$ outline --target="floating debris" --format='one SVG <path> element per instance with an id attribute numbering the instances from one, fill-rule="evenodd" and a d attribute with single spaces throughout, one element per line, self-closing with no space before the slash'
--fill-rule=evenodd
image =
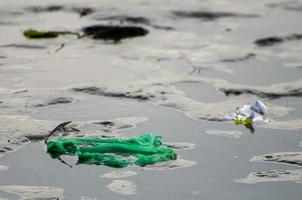
<path id="1" fill-rule="evenodd" d="M 251 118 L 239 119 L 241 118 L 236 118 L 235 120 L 234 118 L 234 123 L 237 125 L 243 125 L 253 133 L 255 132 L 255 130 L 253 126 L 253 122 Z"/>
<path id="2" fill-rule="evenodd" d="M 50 137 L 57 134 L 58 132 L 62 132 L 67 135 L 66 133 L 71 132 L 80 132 L 80 131 L 77 126 L 77 124 L 72 122 L 73 121 L 68 121 L 61 123 L 58 125 L 43 138 L 45 142 L 46 143 L 47 143 Z"/>
<path id="3" fill-rule="evenodd" d="M 144 117 L 126 117 L 113 119 L 93 121 L 80 121 L 76 122 L 70 121 L 64 122 L 57 126 L 58 121 L 39 120 L 30 117 L 22 116 L 0 115 L 0 121 L 2 125 L 0 128 L 0 157 L 8 153 L 14 152 L 30 142 L 31 141 L 42 141 L 51 136 L 55 136 L 56 137 L 72 135 L 75 137 L 83 136 L 88 137 L 103 137 L 105 132 L 111 133 L 104 136 L 109 136 L 113 137 L 115 133 L 117 133 L 122 130 L 135 128 L 139 124 L 149 120 Z M 110 126 L 104 126 L 103 129 L 100 127 L 104 125 L 95 124 L 96 123 L 110 122 L 114 125 Z M 48 133 L 48 132 L 53 126 L 57 127 Z M 84 129 L 86 131 L 81 133 L 80 129 Z"/>
<path id="4" fill-rule="evenodd" d="M 267 107 L 262 101 L 258 100 L 257 100 L 251 104 L 250 108 L 251 110 L 256 112 L 257 113 L 262 114 L 260 115 L 265 115 L 267 111 Z"/>
<path id="5" fill-rule="evenodd" d="M 23 34 L 24 34 L 24 36 L 30 39 L 51 39 L 56 38 L 61 35 L 67 35 L 65 34 L 71 35 L 75 35 L 79 37 L 80 37 L 78 33 L 67 31 L 40 31 L 33 29 L 27 29 L 29 30 L 25 30 Z"/>
<path id="6" fill-rule="evenodd" d="M 256 101 L 250 104 L 247 104 L 242 107 L 243 108 L 237 109 L 238 110 L 234 113 L 228 114 L 225 116 L 226 119 L 233 120 L 236 125 L 243 125 L 251 131 L 252 134 L 253 132 L 254 134 L 255 130 L 253 126 L 254 123 L 265 123 L 269 122 L 265 119 L 265 115 L 267 111 L 267 107 L 266 106 L 262 101 L 258 100 L 256 100 Z"/>
<path id="7" fill-rule="evenodd" d="M 245 101 L 250 101 L 251 99 L 245 95 L 238 97 L 231 97 L 219 102 L 212 102 L 210 103 L 198 101 L 190 97 L 176 87 L 175 84 L 183 82 L 190 81 L 197 83 L 202 82 L 214 84 L 214 88 L 224 88 L 228 87 L 241 89 L 242 85 L 230 84 L 229 82 L 216 79 L 211 79 L 200 77 L 193 77 L 188 75 L 174 76 L 169 78 L 143 81 L 134 81 L 127 84 L 106 84 L 98 86 L 78 86 L 71 88 L 72 91 L 79 92 L 91 95 L 98 95 L 116 98 L 124 98 L 138 100 L 143 102 L 147 101 L 153 104 L 171 108 L 183 112 L 188 117 L 196 120 L 219 121 L 221 122 L 231 120 L 225 118 L 225 113 L 231 113 L 241 103 Z M 294 83 L 286 83 L 279 85 L 273 85 L 266 91 L 265 87 L 248 86 L 246 87 L 256 89 L 267 92 L 272 91 L 278 93 L 291 88 Z M 288 114 L 291 108 L 276 105 L 268 103 L 271 115 L 280 116 L 284 116 Z M 302 79 L 298 84 L 302 84 Z M 256 96 L 252 98 L 256 100 Z"/>
<path id="8" fill-rule="evenodd" d="M 59 158 L 63 155 L 74 155 L 78 157 L 78 164 L 87 164 L 104 165 L 117 168 L 125 167 L 131 165 L 143 166 L 169 160 L 174 160 L 177 156 L 175 152 L 171 149 L 162 145 L 161 138 L 150 133 L 146 133 L 141 135 L 127 139 L 111 139 L 89 138 L 60 138 L 54 141 L 47 141 L 47 151 L 51 156 L 53 158 Z"/>
<path id="9" fill-rule="evenodd" d="M 114 192 L 125 195 L 133 195 L 137 193 L 137 189 L 136 185 L 132 182 L 131 181 L 119 180 L 114 180 L 113 182 L 108 185 L 107 186 L 108 189 Z"/>
<path id="10" fill-rule="evenodd" d="M 94 39 L 111 40 L 115 42 L 118 42 L 123 39 L 130 38 L 147 35 L 149 31 L 141 27 L 135 26 L 121 26 L 101 25 L 96 25 L 92 26 L 89 26 L 82 29 L 85 34 L 85 35 L 89 36 Z"/>

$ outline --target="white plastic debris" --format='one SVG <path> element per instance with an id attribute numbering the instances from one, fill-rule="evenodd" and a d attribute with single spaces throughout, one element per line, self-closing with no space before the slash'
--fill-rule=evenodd
<path id="1" fill-rule="evenodd" d="M 225 117 L 225 119 L 230 120 L 235 120 L 237 119 L 244 120 L 248 118 L 249 118 L 255 123 L 269 122 L 266 120 L 265 115 L 267 112 L 267 106 L 260 100 L 255 100 L 257 101 L 250 103 L 252 104 L 247 104 L 242 107 L 237 109 L 235 113 L 227 114 Z"/>
<path id="2" fill-rule="evenodd" d="M 262 101 L 258 100 L 257 100 L 252 104 L 251 105 L 251 110 L 252 110 L 260 114 L 265 115 L 267 111 L 267 107 Z"/>

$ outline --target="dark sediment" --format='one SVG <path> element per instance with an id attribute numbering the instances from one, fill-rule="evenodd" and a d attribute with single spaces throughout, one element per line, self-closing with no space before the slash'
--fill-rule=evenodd
<path id="1" fill-rule="evenodd" d="M 112 133 L 117 132 L 121 130 L 133 128 L 135 128 L 137 124 L 141 123 L 147 119 L 143 118 L 129 117 L 131 118 L 119 118 L 111 120 L 106 120 L 94 121 L 89 125 L 97 125 L 101 127 L 97 127 L 97 129 L 108 133 Z M 92 129 L 95 129 L 95 126 L 93 126 L 94 128 Z M 109 136 L 111 135 L 107 135 L 105 136 Z"/>
<path id="2" fill-rule="evenodd" d="M 174 30 L 174 28 L 170 26 L 155 25 L 150 24 L 150 26 L 156 29 L 165 30 Z"/>
<path id="3" fill-rule="evenodd" d="M 71 10 L 79 14 L 81 16 L 79 17 L 84 17 L 84 16 L 92 14 L 92 13 L 96 11 L 92 8 L 86 7 L 74 7 L 72 8 L 71 9 Z"/>
<path id="4" fill-rule="evenodd" d="M 141 27 L 133 26 L 120 26 L 100 25 L 93 25 L 95 26 L 91 26 L 85 27 L 83 28 L 83 32 L 88 36 L 93 37 L 91 38 L 96 39 L 111 40 L 117 42 L 123 39 L 141 36 L 147 35 L 149 31 Z"/>
<path id="5" fill-rule="evenodd" d="M 220 91 L 221 91 L 227 96 L 236 96 L 246 94 L 251 94 L 264 98 L 272 99 L 276 99 L 284 97 L 302 97 L 302 88 L 301 88 L 290 90 L 283 92 L 266 92 L 255 89 L 232 89 L 221 88 Z"/>
<path id="6" fill-rule="evenodd" d="M 63 11 L 78 13 L 80 16 L 81 17 L 91 14 L 96 11 L 95 10 L 95 9 L 88 7 L 66 7 L 59 5 L 50 5 L 48 6 L 34 6 L 26 8 L 27 11 L 34 13 L 54 12 Z"/>
<path id="7" fill-rule="evenodd" d="M 170 148 L 178 150 L 186 150 L 193 149 L 195 145 L 196 144 L 190 143 L 164 143 L 164 145 Z"/>
<path id="8" fill-rule="evenodd" d="M 49 134 L 44 134 L 46 135 L 25 135 L 24 138 L 25 136 L 28 140 L 33 141 L 39 141 L 44 140 L 47 136 Z"/>
<path id="9" fill-rule="evenodd" d="M 71 103 L 75 100 L 73 98 L 67 97 L 57 97 L 59 98 L 54 98 L 49 101 L 48 102 L 44 104 L 39 104 L 35 106 L 37 107 L 42 107 L 50 105 L 63 104 Z"/>
<path id="10" fill-rule="evenodd" d="M 95 124 L 102 125 L 106 127 L 109 127 L 114 126 L 114 123 L 110 121 L 103 121 L 101 122 L 95 122 Z"/>
<path id="11" fill-rule="evenodd" d="M 258 17 L 258 15 L 248 14 L 241 14 L 229 12 L 220 12 L 202 11 L 173 11 L 173 14 L 179 17 L 188 18 L 195 18 L 204 20 L 209 21 L 213 21 L 220 18 L 231 17 L 241 17 L 245 18 L 252 17 Z"/>
<path id="12" fill-rule="evenodd" d="M 156 29 L 169 30 L 173 30 L 174 28 L 169 26 L 165 26 L 152 24 L 151 20 L 145 17 L 137 16 L 119 15 L 115 15 L 117 16 L 101 17 L 95 17 L 96 20 L 113 21 L 117 21 L 121 23 L 122 24 L 126 23 L 129 24 L 141 24 L 146 25 L 152 27 Z"/>
<path id="13" fill-rule="evenodd" d="M 0 145 L 0 157 L 5 154 L 12 152 L 20 148 L 20 146 L 30 141 L 25 137 L 23 136 L 18 136 L 14 135 L 16 136 L 8 136 L 6 141 L 1 141 L 2 143 Z"/>
<path id="14" fill-rule="evenodd" d="M 34 13 L 49 12 L 54 12 L 61 11 L 65 8 L 63 6 L 57 5 L 50 5 L 48 6 L 43 7 L 41 6 L 34 6 L 26 8 L 26 10 Z"/>
<path id="15" fill-rule="evenodd" d="M 266 161 L 270 162 L 274 162 L 290 164 L 300 166 L 302 166 L 302 152 L 277 152 L 279 153 L 265 154 L 266 155 L 254 156 L 256 157 L 252 158 L 252 161 L 261 162 Z"/>
<path id="16" fill-rule="evenodd" d="M 116 15 L 118 16 L 101 17 L 97 17 L 94 19 L 98 20 L 102 20 L 115 21 L 120 21 L 122 23 L 126 22 L 127 23 L 140 24 L 144 24 L 148 25 L 150 24 L 150 20 L 144 17 L 139 17 L 123 15 Z"/>
<path id="17" fill-rule="evenodd" d="M 301 181 L 302 175 L 301 177 L 302 171 L 300 170 L 270 170 L 266 171 L 262 171 L 254 172 L 250 174 L 245 178 L 237 180 L 236 181 L 236 182 L 241 183 L 245 183 L 249 184 L 265 182 L 282 181 L 295 181 L 293 182 Z"/>
<path id="18" fill-rule="evenodd" d="M 5 45 L 0 45 L 0 48 L 10 48 L 8 47 L 15 48 L 34 49 L 45 49 L 46 47 L 41 45 L 37 45 L 25 44 L 9 44 Z"/>
<path id="19" fill-rule="evenodd" d="M 104 127 L 101 130 L 105 132 L 112 133 L 116 131 L 126 129 L 132 128 L 136 127 L 132 124 L 129 124 L 115 123 L 112 121 L 102 121 L 98 122 L 94 122 L 94 124 L 100 125 Z"/>
<path id="20" fill-rule="evenodd" d="M 284 36 L 276 36 L 268 37 L 256 40 L 254 43 L 258 46 L 264 47 L 267 46 L 271 46 L 283 43 L 283 42 L 290 41 L 301 40 L 302 38 L 302 34 L 290 34 L 292 35 Z"/>
<path id="21" fill-rule="evenodd" d="M 226 59 L 222 59 L 221 62 L 240 62 L 248 60 L 252 58 L 256 57 L 256 54 L 252 53 L 249 53 L 243 57 L 231 58 Z"/>
<path id="22" fill-rule="evenodd" d="M 71 89 L 75 92 L 79 92 L 94 95 L 98 95 L 102 96 L 118 98 L 135 99 L 141 101 L 145 101 L 149 100 L 155 96 L 152 95 L 147 96 L 145 95 L 139 93 L 141 92 L 132 92 L 134 93 L 128 92 L 124 92 L 126 93 L 120 92 L 112 92 L 106 91 L 106 88 L 90 87 L 84 87 L 82 88 L 75 88 Z"/>

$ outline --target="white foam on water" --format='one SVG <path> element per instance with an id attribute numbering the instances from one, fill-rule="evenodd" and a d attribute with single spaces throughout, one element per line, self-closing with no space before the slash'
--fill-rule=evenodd
<path id="1" fill-rule="evenodd" d="M 252 184 L 256 183 L 269 182 L 291 181 L 292 182 L 301 183 L 302 179 L 302 170 L 268 170 L 270 171 L 260 172 L 256 172 L 250 173 L 247 177 L 235 180 L 235 182 L 240 183 Z"/>
<path id="2" fill-rule="evenodd" d="M 28 186 L 14 185 L 11 185 L 7 186 L 0 186 L 0 190 L 1 190 L 5 192 L 15 194 L 19 196 L 20 200 L 35 199 L 55 199 L 59 198 L 59 199 L 63 198 L 64 194 L 64 190 L 60 188 L 55 187 L 37 186 Z"/>
<path id="3" fill-rule="evenodd" d="M 137 193 L 137 189 L 136 185 L 132 182 L 131 181 L 119 180 L 113 180 L 113 182 L 108 185 L 107 184 L 107 188 L 113 192 L 118 193 L 124 195 L 133 195 Z"/>
<path id="4" fill-rule="evenodd" d="M 207 130 L 206 133 L 210 135 L 220 136 L 232 138 L 240 138 L 242 134 L 243 133 L 239 131 L 235 131 L 221 130 Z"/>
<path id="5" fill-rule="evenodd" d="M 112 179 L 119 178 L 124 178 L 133 176 L 137 175 L 137 172 L 133 171 L 122 171 L 114 170 L 116 171 L 112 171 L 108 173 L 101 175 L 102 178 L 108 178 Z"/>

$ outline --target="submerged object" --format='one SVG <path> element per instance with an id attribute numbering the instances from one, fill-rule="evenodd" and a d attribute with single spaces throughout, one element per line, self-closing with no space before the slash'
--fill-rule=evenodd
<path id="1" fill-rule="evenodd" d="M 133 165 L 143 166 L 163 161 L 173 160 L 177 158 L 177 154 L 172 149 L 162 145 L 161 138 L 160 136 L 155 136 L 149 132 L 144 134 L 126 139 L 80 138 L 60 138 L 56 140 L 47 142 L 47 151 L 51 156 L 53 158 L 59 158 L 63 155 L 78 156 L 78 164 L 87 164 L 104 165 L 117 168 L 120 168 Z"/>
<path id="2" fill-rule="evenodd" d="M 83 30 L 84 34 L 94 39 L 111 40 L 117 42 L 123 39 L 136 37 L 148 35 L 149 31 L 142 27 L 136 26 L 123 26 L 103 25 L 94 25 L 92 26 L 84 27 Z"/>

